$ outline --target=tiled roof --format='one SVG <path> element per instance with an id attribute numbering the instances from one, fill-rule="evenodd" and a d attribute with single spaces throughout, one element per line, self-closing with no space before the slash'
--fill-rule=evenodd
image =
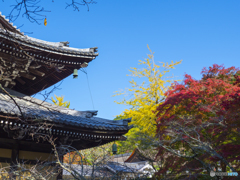
<path id="1" fill-rule="evenodd" d="M 25 33 L 20 32 L 20 29 L 17 29 L 17 26 L 14 26 L 12 22 L 11 24 L 8 19 L 6 19 L 4 15 L 2 15 L 1 11 L 0 14 L 0 19 L 2 19 L 5 23 L 6 24 L 7 24 L 10 29 L 13 30 L 18 33 L 22 35 Z"/>
<path id="2" fill-rule="evenodd" d="M 132 153 L 124 153 L 126 154 L 121 154 L 113 156 L 112 155 L 112 159 L 113 157 L 112 162 L 119 162 L 117 163 L 121 162 L 125 162 L 126 158 L 127 160 L 131 154 Z"/>
<path id="3" fill-rule="evenodd" d="M 143 177 L 143 175 L 148 176 L 154 173 L 154 170 L 151 165 L 150 165 L 146 162 L 141 164 L 133 163 L 118 163 L 108 162 L 105 164 L 101 164 L 93 167 L 89 165 L 67 164 L 63 164 L 67 167 L 70 167 L 75 171 L 80 174 L 86 177 L 92 176 L 93 175 L 92 173 L 94 172 L 94 175 L 100 177 L 104 177 L 104 175 L 110 175 L 107 177 L 110 177 L 114 175 L 112 174 L 107 174 L 107 172 L 105 169 L 105 168 L 109 170 L 114 174 L 119 172 L 124 173 L 134 173 L 136 177 L 138 176 Z M 71 175 L 68 171 L 64 170 L 63 171 L 63 175 Z M 149 169 L 151 171 L 145 171 L 145 168 Z"/>
<path id="4" fill-rule="evenodd" d="M 97 49 L 96 51 L 97 47 L 92 48 L 88 48 L 82 49 L 69 47 L 63 42 L 50 42 L 34 38 L 24 35 L 20 35 L 16 33 L 10 32 L 4 29 L 1 29 L 0 27 L 0 37 L 4 38 L 23 45 L 33 48 L 57 54 L 61 54 L 62 55 L 78 57 L 78 56 L 83 57 L 81 56 L 86 55 L 86 59 L 89 56 L 98 56 Z"/>
<path id="5" fill-rule="evenodd" d="M 85 177 L 93 177 L 91 176 L 98 177 L 108 177 L 113 175 L 111 174 L 107 171 L 106 171 L 104 166 L 94 166 L 94 167 L 89 165 L 85 165 L 71 164 L 64 164 L 65 167 L 68 167 L 76 172 L 81 175 Z M 71 173 L 67 171 L 64 168 L 63 170 L 63 174 L 64 176 L 68 175 L 66 176 L 71 176 Z"/>
<path id="6" fill-rule="evenodd" d="M 11 24 L 8 19 L 6 19 L 4 15 L 1 14 L 1 11 L 0 13 L 0 24 L 2 20 L 3 21 L 5 22 L 3 23 L 9 27 L 5 29 L 0 28 L 0 37 L 6 38 L 7 39 L 21 44 L 27 46 L 41 50 L 45 50 L 45 51 L 54 53 L 63 55 L 62 54 L 70 56 L 76 56 L 76 57 L 80 55 L 87 55 L 86 57 L 90 55 L 91 56 L 98 56 L 97 50 L 97 47 L 89 48 L 82 48 L 84 49 L 68 47 L 68 45 L 66 45 L 70 42 L 50 42 L 33 38 L 23 34 L 15 25 L 14 27 L 12 22 Z M 10 31 L 8 30 L 11 29 Z"/>
<path id="7" fill-rule="evenodd" d="M 28 96 L 24 96 L 23 94 L 7 89 L 13 95 L 16 102 L 21 109 L 25 118 L 32 118 L 36 119 L 45 120 L 52 122 L 55 124 L 60 124 L 73 126 L 85 128 L 96 129 L 105 131 L 126 131 L 132 127 L 127 126 L 129 121 L 130 123 L 130 119 L 119 120 L 115 121 L 96 117 L 92 117 L 97 114 L 97 111 L 78 111 L 62 107 L 60 107 L 50 103 L 41 101 L 41 100 Z M 16 105 L 7 94 L 0 93 L 0 112 L 8 115 L 17 116 L 21 117 L 21 113 Z"/>
<path id="8" fill-rule="evenodd" d="M 109 168 L 111 170 L 115 172 L 120 172 L 129 173 L 133 173 L 137 171 L 138 170 L 132 167 L 127 166 L 127 165 L 114 162 L 108 162 L 107 165 Z"/>
<path id="9" fill-rule="evenodd" d="M 72 74 L 74 70 L 86 67 L 94 59 L 98 56 L 97 47 L 89 48 L 76 48 L 68 47 L 68 42 L 49 42 L 26 36 L 18 30 L 4 16 L 0 14 L 0 64 L 3 66 L 4 78 L 0 79 L 0 83 L 5 87 L 7 87 L 30 96 L 39 92 L 57 83 Z"/>
<path id="10" fill-rule="evenodd" d="M 124 163 L 108 162 L 106 166 L 107 168 L 115 173 L 119 172 L 126 173 L 134 173 L 135 175 L 140 177 L 152 175 L 155 171 L 151 165 L 147 162 L 129 163 Z"/>

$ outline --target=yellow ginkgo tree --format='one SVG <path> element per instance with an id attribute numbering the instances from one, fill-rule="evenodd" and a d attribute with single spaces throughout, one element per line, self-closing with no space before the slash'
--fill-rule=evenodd
<path id="1" fill-rule="evenodd" d="M 128 88 L 124 91 L 116 91 L 114 96 L 121 95 L 132 95 L 127 101 L 125 98 L 120 102 L 116 102 L 116 103 L 125 105 L 130 106 L 130 109 L 125 109 L 122 114 L 116 117 L 127 118 L 132 118 L 131 124 L 135 126 L 127 134 L 127 136 L 132 136 L 134 133 L 139 132 L 152 136 L 155 136 L 156 132 L 156 114 L 155 112 L 157 107 L 161 104 L 165 97 L 164 93 L 168 88 L 168 84 L 173 81 L 173 77 L 165 79 L 165 74 L 169 72 L 171 68 L 174 69 L 174 67 L 182 62 L 182 60 L 175 62 L 175 64 L 172 60 L 170 64 L 161 62 L 161 66 L 156 64 L 154 58 L 154 51 L 153 53 L 147 44 L 147 46 L 150 52 L 149 56 L 143 60 L 139 60 L 139 65 L 145 66 L 141 69 L 135 68 L 131 68 L 130 72 L 131 72 L 130 76 L 141 78 L 144 81 L 139 85 L 133 78 L 130 82 L 132 88 Z"/>
<path id="2" fill-rule="evenodd" d="M 51 96 L 52 101 L 55 105 L 64 107 L 69 108 L 70 104 L 70 102 L 69 101 L 65 101 L 64 103 L 64 96 L 58 96 L 54 95 L 56 99 L 56 100 L 52 97 Z"/>

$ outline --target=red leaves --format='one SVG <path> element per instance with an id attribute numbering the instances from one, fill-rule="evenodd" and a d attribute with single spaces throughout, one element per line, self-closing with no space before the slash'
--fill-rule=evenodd
<path id="1" fill-rule="evenodd" d="M 186 74 L 182 85 L 176 82 L 171 86 L 171 90 L 168 90 L 165 94 L 167 97 L 165 101 L 157 108 L 158 114 L 158 118 L 157 120 L 158 124 L 157 131 L 161 138 L 160 141 L 164 139 L 163 135 L 170 132 L 178 134 L 173 125 L 169 126 L 170 122 L 175 122 L 180 126 L 188 128 L 195 128 L 202 142 L 210 144 L 215 150 L 230 162 L 236 159 L 240 159 L 239 151 L 240 147 L 240 137 L 239 133 L 240 129 L 240 73 L 239 69 L 234 67 L 226 68 L 222 65 L 215 64 L 211 67 L 207 68 L 203 68 L 202 73 L 203 76 L 201 80 L 194 80 L 191 76 Z M 209 159 L 213 160 L 216 158 L 203 152 L 203 159 Z M 189 140 L 189 136 L 183 135 L 182 137 L 187 141 Z M 227 146 L 225 142 L 229 142 Z M 158 155 L 161 155 L 161 150 Z M 213 138 L 206 138 L 211 137 Z"/>
<path id="2" fill-rule="evenodd" d="M 209 78 L 221 78 L 223 80 L 229 81 L 232 75 L 234 75 L 238 72 L 239 68 L 232 67 L 225 69 L 226 68 L 222 65 L 220 65 L 214 64 L 213 67 L 209 67 L 209 68 L 208 70 L 205 66 L 203 69 L 201 73 L 202 75 L 203 73 L 203 78 L 201 79 L 205 80 Z"/>
<path id="3" fill-rule="evenodd" d="M 222 156 L 227 159 L 229 159 L 233 161 L 234 160 L 240 160 L 240 152 L 235 150 L 239 150 L 240 149 L 240 145 L 229 144 L 225 144 L 218 147 L 219 148 L 217 152 Z M 215 156 L 214 156 L 210 158 L 210 160 L 217 161 L 222 160 L 219 157 Z"/>
<path id="4" fill-rule="evenodd" d="M 165 116 L 168 116 L 170 112 L 174 106 L 178 106 L 187 111 L 194 111 L 194 110 L 206 113 L 211 112 L 212 108 L 216 107 L 222 111 L 227 107 L 227 101 L 237 98 L 236 100 L 239 100 L 239 94 L 236 94 L 236 91 L 240 92 L 240 88 L 230 83 L 230 77 L 228 76 L 233 76 L 237 69 L 233 67 L 226 69 L 222 66 L 216 65 L 216 64 L 209 68 L 208 72 L 205 67 L 202 72 L 205 76 L 205 79 L 199 80 L 193 80 L 191 76 L 186 74 L 185 79 L 183 84 L 176 83 L 172 85 L 172 90 L 167 91 L 165 94 L 167 97 L 164 103 L 158 107 L 158 111 L 162 113 L 163 111 Z M 221 107 L 221 104 L 224 100 L 225 106 Z M 224 75 L 225 79 L 221 78 L 220 75 Z M 235 93 L 234 95 L 231 94 Z"/>

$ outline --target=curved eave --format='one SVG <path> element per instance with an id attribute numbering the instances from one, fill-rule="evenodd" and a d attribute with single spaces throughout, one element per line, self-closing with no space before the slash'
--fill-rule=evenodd
<path id="1" fill-rule="evenodd" d="M 133 126 L 123 125 L 118 125 L 114 126 L 110 124 L 104 123 L 100 125 L 99 126 L 98 122 L 92 121 L 87 118 L 74 117 L 75 121 L 74 122 L 69 120 L 69 119 L 62 120 L 56 119 L 49 117 L 50 118 L 39 117 L 36 112 L 36 114 L 25 114 L 24 112 L 25 117 L 27 117 L 26 121 L 29 122 L 38 122 L 35 120 L 41 121 L 53 126 L 58 129 L 67 129 L 70 131 L 75 132 L 80 131 L 85 132 L 89 132 L 99 134 L 104 134 L 106 133 L 123 135 L 127 133 L 132 127 Z M 21 117 L 21 113 L 17 110 L 14 112 L 13 110 L 9 110 L 9 107 L 5 108 L 2 105 L 0 108 L 0 117 L 2 120 L 0 124 L 8 124 L 16 120 L 17 122 Z M 19 127 L 24 127 L 24 123 L 19 122 Z M 86 121 L 82 122 L 82 119 Z M 64 114 L 62 118 L 66 117 L 64 116 Z"/>
<path id="2" fill-rule="evenodd" d="M 57 128 L 64 129 L 68 129 L 75 132 L 80 130 L 83 132 L 85 131 L 95 133 L 104 133 L 108 132 L 110 133 L 125 134 L 132 127 L 127 125 L 130 121 L 130 119 L 115 120 L 109 120 L 97 117 L 92 117 L 96 115 L 96 111 L 78 111 L 62 107 L 57 106 L 31 97 L 26 96 L 22 97 L 14 97 L 15 103 L 7 94 L 0 93 L 0 108 L 1 118 L 4 122 L 0 123 L 6 124 L 15 123 L 19 118 L 24 119 L 28 122 L 30 122 L 33 127 L 36 121 L 37 125 L 39 121 L 44 122 L 52 125 Z M 12 90 L 9 92 L 15 96 L 21 96 L 20 93 L 17 94 Z M 19 122 L 19 127 L 24 127 L 24 123 Z M 15 101 L 21 109 L 21 112 L 16 106 Z M 7 120 L 9 117 L 9 121 Z"/>
<path id="3" fill-rule="evenodd" d="M 128 132 L 126 131 L 113 131 L 108 129 L 102 130 L 95 130 L 91 128 L 82 128 L 70 126 L 65 126 L 54 123 L 51 126 L 51 123 L 48 123 L 49 127 L 43 126 L 41 128 L 37 128 L 42 125 L 40 124 L 32 124 L 30 121 L 28 125 L 19 121 L 16 119 L 15 121 L 12 117 L 8 116 L 10 118 L 6 119 L 2 117 L 4 116 L 0 116 L 0 134 L 3 138 L 7 137 L 7 133 L 3 130 L 2 132 L 1 128 L 10 130 L 16 128 L 14 127 L 22 128 L 26 128 L 26 125 L 29 130 L 29 132 L 38 130 L 36 131 L 39 133 L 52 136 L 54 137 L 58 137 L 61 139 L 66 137 L 67 138 L 71 141 L 72 140 L 78 140 L 76 141 L 82 140 L 95 142 L 106 141 L 104 142 L 109 142 L 117 140 L 121 140 L 122 136 Z"/>
<path id="4" fill-rule="evenodd" d="M 73 130 L 77 130 L 81 129 L 81 131 L 89 131 L 93 133 L 101 133 L 120 134 L 122 135 L 127 133 L 132 127 L 130 126 L 116 126 L 114 127 L 105 125 L 99 126 L 101 125 L 89 124 L 74 123 L 68 122 L 64 122 L 56 123 L 56 121 L 54 121 L 54 126 L 63 128 L 65 127 L 69 128 Z"/>
<path id="5" fill-rule="evenodd" d="M 27 38 L 29 38 L 29 37 L 17 35 L 17 34 L 7 32 L 7 31 L 0 28 L 0 37 L 6 40 L 16 44 L 24 46 L 27 48 L 32 48 L 33 50 L 42 51 L 43 51 L 49 54 L 49 53 L 58 55 L 63 56 L 73 57 L 78 58 L 86 58 L 93 59 L 100 54 L 96 53 L 97 51 L 97 47 L 91 48 L 82 49 L 72 48 L 64 46 L 60 47 L 47 44 L 51 42 L 44 41 L 47 43 L 41 43 L 36 40 L 35 41 Z M 77 62 L 77 58 L 75 61 Z"/>
<path id="6" fill-rule="evenodd" d="M 4 30 L 0 29 L 0 56 L 6 60 L 11 59 L 11 62 L 18 61 L 30 61 L 32 66 L 36 66 L 40 65 L 41 67 L 37 70 L 45 74 L 44 76 L 37 76 L 30 73 L 30 75 L 34 75 L 35 77 L 34 81 L 28 79 L 24 77 L 21 77 L 25 83 L 23 84 L 20 82 L 13 79 L 14 83 L 15 83 L 14 87 L 10 87 L 12 89 L 27 95 L 32 95 L 37 93 L 57 83 L 72 74 L 74 69 L 80 69 L 82 63 L 88 63 L 95 59 L 98 54 L 99 53 L 95 53 L 97 48 L 80 49 L 64 47 L 55 47 L 51 46 L 52 50 L 45 47 L 35 46 L 29 42 L 21 41 L 16 38 L 13 38 L 13 36 L 7 36 Z M 19 35 L 17 35 L 18 38 L 21 39 Z"/>

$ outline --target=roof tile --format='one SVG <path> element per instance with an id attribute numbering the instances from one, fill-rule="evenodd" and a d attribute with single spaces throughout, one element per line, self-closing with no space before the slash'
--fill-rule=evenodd
<path id="1" fill-rule="evenodd" d="M 119 119 L 119 122 L 114 122 L 110 120 L 95 117 L 87 118 L 86 114 L 92 113 L 92 116 L 96 115 L 96 111 L 78 111 L 62 107 L 57 106 L 28 96 L 22 97 L 14 97 L 14 99 L 23 112 L 25 117 L 30 118 L 38 118 L 44 120 L 52 121 L 56 123 L 73 126 L 90 128 L 94 129 L 107 130 L 111 131 L 114 130 L 124 130 L 128 129 L 128 125 L 124 125 L 123 121 Z M 18 116 L 21 114 L 18 108 L 14 103 L 6 94 L 0 93 L 0 112 L 4 113 Z"/>

